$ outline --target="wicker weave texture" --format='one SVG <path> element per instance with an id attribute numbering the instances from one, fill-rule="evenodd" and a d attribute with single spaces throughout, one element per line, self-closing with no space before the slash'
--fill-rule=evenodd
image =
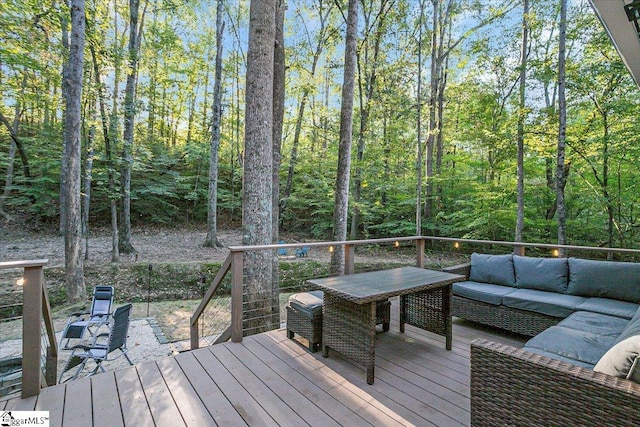
<path id="1" fill-rule="evenodd" d="M 367 371 L 367 382 L 372 385 L 374 376 L 375 356 L 375 341 L 376 309 L 375 302 L 364 304 L 357 304 L 342 298 L 337 297 L 325 292 L 323 310 L 323 356 L 327 357 L 329 348 L 336 350 L 345 356 L 363 365 Z"/>
<path id="2" fill-rule="evenodd" d="M 308 340 L 309 342 L 309 350 L 313 352 L 317 351 L 322 341 L 322 316 L 317 316 L 312 319 L 293 307 L 286 305 L 287 317 L 287 334 L 289 338 L 293 338 L 294 333 Z"/>
<path id="3" fill-rule="evenodd" d="M 508 307 L 489 304 L 454 295 L 452 302 L 452 312 L 454 316 L 496 327 L 524 335 L 530 336 L 534 336 L 540 333 L 549 327 L 556 325 L 561 319 L 534 312 L 526 311 Z"/>
<path id="4" fill-rule="evenodd" d="M 404 324 L 409 324 L 417 327 L 446 337 L 447 343 L 447 349 L 451 349 L 451 341 L 452 337 L 451 330 L 451 285 L 445 285 L 428 291 L 424 291 L 402 296 L 400 306 L 400 331 L 404 332 Z"/>
<path id="5" fill-rule="evenodd" d="M 471 425 L 476 426 L 620 426 L 640 426 L 640 384 L 596 372 L 505 345 L 483 340 L 475 340 L 471 346 Z"/>

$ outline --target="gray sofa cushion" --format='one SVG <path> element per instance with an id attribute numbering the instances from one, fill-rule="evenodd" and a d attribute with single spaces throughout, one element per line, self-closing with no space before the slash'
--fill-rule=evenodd
<path id="1" fill-rule="evenodd" d="M 617 339 L 616 344 L 626 339 L 636 335 L 640 335 L 640 307 L 635 315 L 629 322 L 623 331 Z"/>
<path id="2" fill-rule="evenodd" d="M 588 331 L 567 328 L 557 325 L 551 327 L 534 337 L 526 343 L 526 348 L 536 348 L 554 354 L 571 359 L 577 360 L 588 364 L 595 365 L 600 359 L 613 345 L 615 341 L 615 337 L 599 335 Z"/>
<path id="3" fill-rule="evenodd" d="M 313 318 L 322 315 L 323 303 L 323 291 L 312 291 L 310 292 L 304 292 L 293 294 L 289 297 L 289 305 L 297 310 L 309 318 Z"/>
<path id="4" fill-rule="evenodd" d="M 498 305 L 502 304 L 503 296 L 514 291 L 515 289 L 511 287 L 492 284 L 469 281 L 459 282 L 453 284 L 453 294 L 459 296 L 494 305 Z"/>
<path id="5" fill-rule="evenodd" d="M 593 369 L 594 364 L 584 362 L 574 359 L 568 357 L 564 357 L 557 354 L 542 350 L 533 347 L 529 347 L 525 346 L 523 349 L 529 352 L 537 354 L 548 357 L 553 359 L 562 361 L 570 363 L 570 364 L 578 366 L 589 369 Z"/>
<path id="6" fill-rule="evenodd" d="M 620 317 L 626 319 L 631 319 L 639 308 L 638 304 L 622 301 L 604 298 L 592 297 L 577 307 L 577 310 L 581 310 L 610 315 Z"/>
<path id="7" fill-rule="evenodd" d="M 503 304 L 506 306 L 548 315 L 553 317 L 564 318 L 568 316 L 575 311 L 577 307 L 587 299 L 576 296 L 536 290 L 526 289 L 518 289 L 503 297 Z"/>
<path id="8" fill-rule="evenodd" d="M 566 258 L 549 258 L 527 257 L 514 255 L 513 260 L 516 282 L 516 287 L 521 288 L 533 289 L 561 293 L 565 293 L 567 288 L 568 274 L 568 264 Z"/>
<path id="9" fill-rule="evenodd" d="M 474 253 L 471 256 L 471 265 L 469 279 L 471 281 L 494 284 L 515 287 L 515 278 L 513 266 L 513 257 L 511 254 L 503 255 L 490 255 Z"/>
<path id="10" fill-rule="evenodd" d="M 558 323 L 557 326 L 561 326 L 566 328 L 591 332 L 598 335 L 604 335 L 612 337 L 615 339 L 622 333 L 629 322 L 628 320 L 618 317 L 586 311 L 577 311 L 572 314 Z"/>
<path id="11" fill-rule="evenodd" d="M 640 263 L 603 261 L 569 258 L 569 280 L 567 292 L 572 295 L 608 298 L 636 303 L 640 303 Z"/>

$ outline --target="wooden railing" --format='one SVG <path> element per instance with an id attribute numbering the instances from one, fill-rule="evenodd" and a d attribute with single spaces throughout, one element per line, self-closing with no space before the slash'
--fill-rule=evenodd
<path id="1" fill-rule="evenodd" d="M 56 384 L 58 350 L 48 297 L 45 285 L 43 269 L 49 260 L 37 260 L 0 262 L 0 269 L 23 269 L 22 285 L 23 291 L 23 323 L 22 346 L 22 399 L 39 394 L 41 388 Z M 43 336 L 41 330 L 43 323 L 46 330 L 45 336 L 47 341 L 46 348 L 45 365 L 41 367 L 41 359 L 42 349 L 41 340 Z"/>
<path id="2" fill-rule="evenodd" d="M 190 326 L 191 349 L 199 348 L 199 321 L 206 307 L 227 274 L 231 273 L 231 324 L 227 330 L 221 334 L 214 343 L 225 341 L 230 339 L 234 342 L 242 342 L 243 332 L 243 267 L 244 253 L 248 251 L 265 250 L 274 250 L 305 247 L 312 248 L 334 248 L 340 245 L 344 247 L 345 267 L 345 274 L 350 274 L 354 272 L 355 260 L 355 249 L 357 245 L 374 244 L 381 244 L 411 241 L 415 241 L 416 247 L 416 266 L 424 267 L 424 239 L 420 237 L 400 237 L 398 238 L 375 239 L 333 242 L 318 242 L 246 246 L 235 246 L 229 247 L 230 253 L 205 294 L 199 306 L 191 317 Z"/>
<path id="3" fill-rule="evenodd" d="M 524 255 L 526 248 L 548 249 L 551 256 L 567 255 L 570 251 L 613 254 L 623 254 L 640 258 L 640 250 L 634 249 L 592 247 L 569 245 L 558 245 L 550 244 L 463 239 L 428 236 L 412 236 L 406 237 L 329 242 L 317 242 L 247 246 L 235 246 L 229 247 L 230 253 L 191 319 L 190 327 L 191 349 L 199 348 L 199 333 L 198 322 L 207 305 L 221 284 L 223 279 L 231 272 L 231 325 L 218 338 L 214 343 L 225 341 L 230 338 L 233 342 L 242 342 L 243 332 L 243 267 L 244 253 L 248 251 L 274 250 L 305 247 L 329 248 L 339 246 L 344 246 L 345 268 L 345 274 L 352 274 L 355 270 L 355 247 L 362 245 L 381 245 L 391 243 L 398 246 L 401 242 L 415 241 L 416 266 L 423 268 L 425 264 L 425 249 L 427 242 L 440 242 L 451 243 L 450 252 L 461 251 L 462 245 L 499 246 L 510 247 L 514 254 Z"/>

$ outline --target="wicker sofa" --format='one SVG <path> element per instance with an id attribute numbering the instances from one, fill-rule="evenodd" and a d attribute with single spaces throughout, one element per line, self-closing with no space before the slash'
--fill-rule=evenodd
<path id="1" fill-rule="evenodd" d="M 472 254 L 471 265 L 455 267 L 451 270 L 467 274 L 468 281 L 453 285 L 453 315 L 532 336 L 522 349 L 481 340 L 473 342 L 471 348 L 471 409 L 473 425 L 640 425 L 640 265 L 635 263 L 618 263 L 577 259 L 558 259 Z"/>

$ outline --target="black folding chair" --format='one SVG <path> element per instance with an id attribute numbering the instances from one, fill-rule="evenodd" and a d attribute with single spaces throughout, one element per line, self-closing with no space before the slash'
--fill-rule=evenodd
<path id="1" fill-rule="evenodd" d="M 86 332 L 89 332 L 90 336 L 94 338 L 94 343 L 99 329 L 103 326 L 108 325 L 114 296 L 114 288 L 111 286 L 96 286 L 94 290 L 91 308 L 90 311 L 78 312 L 71 314 L 63 331 L 59 347 L 62 349 L 69 349 L 73 347 L 70 340 L 82 340 Z"/>
<path id="2" fill-rule="evenodd" d="M 98 335 L 95 343 L 89 345 L 81 344 L 72 347 L 72 352 L 59 377 L 59 383 L 65 382 L 77 378 L 80 373 L 83 372 L 88 362 L 91 361 L 95 362 L 95 367 L 89 372 L 87 376 L 93 375 L 99 371 L 106 372 L 103 363 L 113 361 L 124 355 L 129 365 L 134 365 L 127 353 L 126 343 L 128 334 L 132 304 L 127 304 L 116 309 L 113 314 L 109 332 Z M 76 367 L 78 367 L 70 376 L 63 381 L 66 372 Z M 111 353 L 119 349 L 119 353 L 112 358 Z M 108 339 L 106 343 L 98 343 L 104 338 Z"/>

